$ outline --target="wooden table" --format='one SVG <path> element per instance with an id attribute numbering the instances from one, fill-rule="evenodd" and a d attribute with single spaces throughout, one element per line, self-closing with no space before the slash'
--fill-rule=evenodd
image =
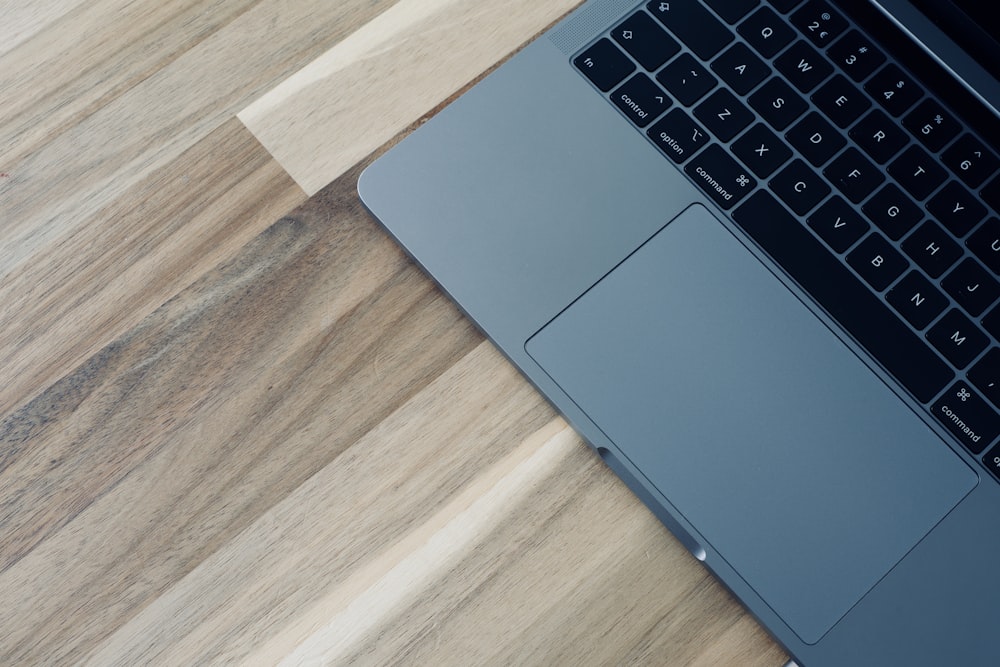
<path id="1" fill-rule="evenodd" d="M 0 572 L 0 664 L 314 664 L 534 664 L 781 665 L 783 654 L 363 211 L 354 192 L 359 169 L 472 81 L 573 7 L 578 0 L 295 0 L 0 0 Z"/>

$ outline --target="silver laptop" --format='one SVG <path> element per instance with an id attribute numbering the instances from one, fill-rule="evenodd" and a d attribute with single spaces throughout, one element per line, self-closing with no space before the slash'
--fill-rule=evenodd
<path id="1" fill-rule="evenodd" d="M 961 0 L 590 0 L 369 167 L 358 187 L 369 210 L 602 456 L 608 465 L 745 605 L 801 665 L 998 665 L 1000 605 L 1000 369 L 1000 153 L 997 20 L 988 3 Z"/>

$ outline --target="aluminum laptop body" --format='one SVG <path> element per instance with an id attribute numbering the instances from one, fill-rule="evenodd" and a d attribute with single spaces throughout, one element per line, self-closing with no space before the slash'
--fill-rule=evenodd
<path id="1" fill-rule="evenodd" d="M 997 664 L 997 622 L 1000 617 L 1000 491 L 996 379 L 1000 383 L 994 323 L 992 244 L 1000 166 L 991 136 L 998 83 L 973 48 L 961 48 L 942 27 L 950 2 L 923 9 L 902 0 L 705 0 L 590 0 L 370 166 L 358 184 L 368 209 L 595 449 L 630 488 L 803 666 Z"/>

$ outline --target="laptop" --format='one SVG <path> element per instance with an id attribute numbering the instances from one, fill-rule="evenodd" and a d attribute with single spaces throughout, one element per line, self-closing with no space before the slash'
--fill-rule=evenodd
<path id="1" fill-rule="evenodd" d="M 998 20 L 986 3 L 958 0 L 589 0 L 371 165 L 359 179 L 359 193 L 369 210 L 697 558 L 732 592 L 801 666 L 997 664 L 1000 606 L 1000 271 L 1000 104 Z"/>

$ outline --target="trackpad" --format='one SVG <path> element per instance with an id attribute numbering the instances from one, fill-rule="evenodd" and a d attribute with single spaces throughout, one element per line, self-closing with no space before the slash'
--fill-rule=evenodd
<path id="1" fill-rule="evenodd" d="M 745 581 L 807 643 L 815 643 L 940 520 L 978 483 L 978 476 L 703 207 L 693 205 L 531 339 L 526 350 Z"/>

